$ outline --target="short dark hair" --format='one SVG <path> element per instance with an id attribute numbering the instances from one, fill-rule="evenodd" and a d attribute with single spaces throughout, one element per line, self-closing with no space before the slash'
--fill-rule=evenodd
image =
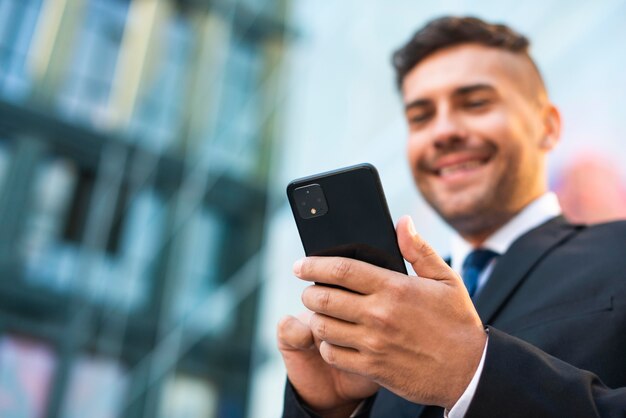
<path id="1" fill-rule="evenodd" d="M 393 54 L 392 60 L 396 73 L 397 88 L 401 89 L 404 78 L 416 65 L 428 56 L 442 49 L 457 45 L 471 43 L 502 49 L 513 53 L 526 55 L 539 74 L 537 67 L 528 52 L 530 44 L 528 39 L 504 24 L 492 24 L 474 17 L 457 17 L 447 16 L 432 20 L 416 32 L 412 38 L 402 47 Z"/>

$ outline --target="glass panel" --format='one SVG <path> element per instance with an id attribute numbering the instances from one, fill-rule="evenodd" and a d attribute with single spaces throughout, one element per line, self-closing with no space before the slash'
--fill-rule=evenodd
<path id="1" fill-rule="evenodd" d="M 123 306 L 130 310 L 143 306 L 148 302 L 150 286 L 154 280 L 150 279 L 155 275 L 154 266 L 162 249 L 164 241 L 163 232 L 166 213 L 165 203 L 160 195 L 150 189 L 140 192 L 131 202 L 127 214 L 127 218 L 121 240 L 121 255 L 119 263 L 118 277 L 111 278 L 114 282 L 113 288 L 118 287 L 120 293 L 117 298 Z"/>
<path id="2" fill-rule="evenodd" d="M 206 306 L 205 302 L 212 294 L 216 287 L 216 275 L 219 262 L 219 254 L 224 227 L 224 223 L 219 215 L 209 210 L 202 210 L 195 213 L 182 230 L 179 237 L 180 247 L 179 269 L 177 273 L 179 288 L 174 310 L 177 319 L 187 319 L 186 328 L 201 332 L 210 329 L 214 332 L 219 332 L 229 325 L 228 318 L 220 314 L 220 310 L 213 306 Z"/>
<path id="3" fill-rule="evenodd" d="M 79 172 L 69 160 L 54 157 L 41 167 L 36 181 L 33 208 L 28 222 L 23 251 L 26 257 L 26 280 L 34 284 L 62 292 L 82 294 L 97 302 L 115 305 L 126 310 L 136 309 L 146 303 L 153 263 L 160 248 L 164 211 L 162 199 L 151 190 L 140 191 L 127 205 L 123 202 L 116 222 L 122 225 L 117 252 L 92 253 L 89 274 L 79 271 L 81 258 L 87 255 L 79 247 L 85 231 L 80 227 L 75 236 L 68 236 L 68 225 L 87 216 L 92 200 L 92 194 L 83 195 L 79 193 Z M 75 203 L 80 198 L 82 203 Z"/>
<path id="4" fill-rule="evenodd" d="M 82 121 L 90 125 L 101 126 L 107 123 L 106 112 L 109 96 L 115 73 L 115 68 L 122 39 L 128 6 L 128 2 L 119 0 L 88 0 L 85 19 L 79 31 L 79 35 L 76 51 L 68 75 L 59 95 L 59 102 L 61 113 L 70 118 Z"/>
<path id="5" fill-rule="evenodd" d="M 6 143 L 6 141 L 0 139 L 0 196 L 2 193 L 4 188 L 3 187 L 7 170 L 8 169 L 11 151 L 9 144 Z"/>
<path id="6" fill-rule="evenodd" d="M 189 70 L 189 62 L 194 45 L 192 32 L 188 22 L 183 16 L 174 15 L 166 23 L 162 33 L 164 45 L 162 54 L 155 69 L 154 79 L 144 88 L 137 110 L 131 122 L 131 131 L 134 137 L 138 137 L 142 144 L 151 149 L 160 151 L 171 145 L 175 139 L 180 127 L 182 115 L 181 113 L 185 99 L 186 83 Z"/>
<path id="7" fill-rule="evenodd" d="M 32 80 L 26 65 L 29 48 L 37 21 L 41 0 L 0 0 L 0 94 L 10 100 L 24 100 L 30 91 Z"/>
<path id="8" fill-rule="evenodd" d="M 35 180 L 32 210 L 28 219 L 23 251 L 26 262 L 26 281 L 53 289 L 64 290 L 69 286 L 71 270 L 68 265 L 68 260 L 74 260 L 76 256 L 74 247 L 71 256 L 61 248 L 61 236 L 65 223 L 77 176 L 75 168 L 71 161 L 54 158 L 49 158 L 39 169 Z"/>
<path id="9" fill-rule="evenodd" d="M 65 418 L 116 418 L 123 401 L 128 383 L 124 368 L 115 360 L 100 357 L 84 356 L 77 359 L 71 374 L 71 378 L 67 393 L 63 416 Z"/>
<path id="10" fill-rule="evenodd" d="M 216 137 L 209 152 L 213 156 L 212 161 L 222 167 L 226 168 L 230 174 L 240 177 L 247 177 L 251 175 L 258 157 L 258 151 L 260 131 L 258 116 L 262 110 L 258 99 L 260 94 L 259 77 L 261 66 L 261 57 L 258 50 L 250 44 L 241 41 L 231 43 L 231 48 L 225 71 L 223 96 L 220 105 Z"/>

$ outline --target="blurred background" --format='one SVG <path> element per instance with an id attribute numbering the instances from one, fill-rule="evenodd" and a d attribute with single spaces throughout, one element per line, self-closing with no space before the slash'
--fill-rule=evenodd
<path id="1" fill-rule="evenodd" d="M 558 193 L 566 213 L 575 221 L 592 222 L 626 218 L 626 115 L 626 48 L 626 2 L 617 0 L 599 2 L 548 0 L 532 5 L 510 1 L 362 1 L 322 2 L 311 0 L 0 0 L 0 416 L 10 418 L 136 418 L 278 417 L 281 411 L 284 370 L 275 345 L 275 325 L 284 314 L 301 312 L 300 293 L 304 285 L 291 276 L 291 264 L 303 254 L 284 190 L 292 178 L 366 161 L 378 166 L 394 220 L 405 213 L 412 214 L 421 233 L 444 255 L 450 232 L 419 199 L 404 158 L 406 130 L 390 64 L 390 54 L 427 20 L 445 14 L 469 14 L 509 24 L 531 38 L 532 52 L 545 76 L 552 98 L 562 110 L 565 126 L 562 143 L 552 157 L 551 186 Z"/>

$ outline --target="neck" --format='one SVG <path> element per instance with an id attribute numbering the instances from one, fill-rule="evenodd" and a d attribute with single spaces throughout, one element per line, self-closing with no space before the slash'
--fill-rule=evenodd
<path id="1" fill-rule="evenodd" d="M 478 232 L 468 233 L 464 233 L 460 231 L 457 231 L 462 238 L 469 243 L 470 243 L 473 248 L 479 248 L 488 238 L 500 228 L 508 222 L 508 220 L 505 222 L 500 224 L 489 229 L 482 230 Z"/>
<path id="2" fill-rule="evenodd" d="M 518 204 L 515 210 L 496 212 L 490 214 L 490 216 L 485 216 L 484 213 L 472 219 L 466 219 L 465 222 L 457 222 L 456 225 L 451 224 L 461 237 L 475 248 L 480 247 L 488 238 L 514 218 L 531 203 L 547 191 L 543 190 L 529 198 L 521 204 Z"/>
<path id="3" fill-rule="evenodd" d="M 466 241 L 476 248 L 480 246 L 493 234 L 514 218 L 526 205 L 521 206 L 516 210 L 510 210 L 506 211 L 499 208 L 501 210 L 486 210 L 478 211 L 470 216 L 460 217 L 453 219 L 447 219 L 448 224 Z"/>

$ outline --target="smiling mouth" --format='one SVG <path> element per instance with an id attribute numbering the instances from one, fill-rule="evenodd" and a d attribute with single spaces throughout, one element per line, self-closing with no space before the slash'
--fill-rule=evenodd
<path id="1" fill-rule="evenodd" d="M 473 159 L 468 161 L 464 161 L 459 163 L 447 165 L 438 169 L 434 170 L 434 172 L 437 176 L 444 177 L 454 174 L 458 174 L 475 170 L 487 164 L 491 159 L 490 157 L 486 158 L 478 159 Z"/>

